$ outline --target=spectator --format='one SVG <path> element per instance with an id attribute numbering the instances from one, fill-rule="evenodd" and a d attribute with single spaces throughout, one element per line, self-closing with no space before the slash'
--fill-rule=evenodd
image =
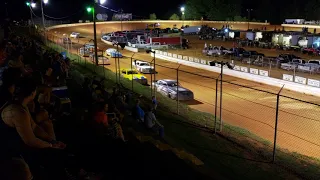
<path id="1" fill-rule="evenodd" d="M 149 106 L 145 115 L 145 124 L 148 129 L 152 129 L 157 132 L 159 132 L 160 136 L 163 132 L 163 127 L 157 120 L 153 112 L 152 112 L 153 110 L 151 106 Z"/>
<path id="2" fill-rule="evenodd" d="M 140 106 L 140 100 L 138 99 L 137 98 L 135 106 L 133 110 L 133 115 L 135 119 L 139 122 L 144 122 L 144 116 L 145 114 L 143 110 Z"/>
<path id="3" fill-rule="evenodd" d="M 152 107 L 154 111 L 156 111 L 158 103 L 156 97 L 154 96 L 152 96 Z"/>
<path id="4" fill-rule="evenodd" d="M 33 178 L 28 165 L 23 159 L 19 158 L 14 158 L 10 159 L 0 162 L 0 179 L 3 180 L 32 180 Z"/>
<path id="5" fill-rule="evenodd" d="M 15 86 L 17 82 L 21 75 L 20 71 L 16 69 L 10 68 L 6 70 L 5 70 L 3 74 L 2 85 L 0 88 L 0 92 L 1 96 L 0 97 L 0 108 L 7 102 L 12 100 L 14 91 L 15 91 Z"/>
<path id="6" fill-rule="evenodd" d="M 114 113 L 108 113 L 108 115 L 107 116 L 107 112 L 111 112 L 109 110 L 108 104 L 103 102 L 100 102 L 97 107 L 97 109 L 94 115 L 94 120 L 97 125 L 101 125 L 103 126 L 102 131 L 105 131 L 101 133 L 104 134 L 110 135 L 115 139 L 120 139 L 124 141 L 125 141 L 122 129 L 120 125 L 119 123 L 118 125 L 117 119 L 114 115 L 116 114 Z M 101 126 L 97 128 L 100 129 Z M 110 121 L 109 119 L 110 117 Z"/>

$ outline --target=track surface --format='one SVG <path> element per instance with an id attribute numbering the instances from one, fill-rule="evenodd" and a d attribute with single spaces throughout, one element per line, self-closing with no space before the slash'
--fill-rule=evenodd
<path id="1" fill-rule="evenodd" d="M 255 90 L 227 83 L 223 83 L 223 89 L 222 118 L 226 123 L 246 129 L 263 138 L 273 142 L 276 111 L 276 95 Z M 281 97 L 280 99 L 278 129 L 278 137 L 277 142 L 278 146 L 313 157 L 320 157 L 320 107 L 290 99 Z M 215 89 L 215 80 L 182 72 L 179 72 L 179 80 L 182 85 L 194 92 L 196 100 L 188 103 L 191 107 L 204 112 L 214 113 Z M 74 39 L 74 48 L 78 48 L 85 43 L 92 39 L 93 33 L 91 27 L 85 28 L 81 27 L 65 28 L 56 29 L 51 32 L 55 37 L 54 41 L 64 33 L 69 34 L 72 32 L 79 32 L 85 38 L 80 38 L 79 43 Z M 229 76 L 224 76 L 224 80 L 254 88 L 268 91 L 274 93 L 278 92 L 279 88 L 237 78 Z M 311 96 L 285 90 L 281 94 L 311 102 L 320 103 L 319 97 Z M 165 78 L 176 79 L 176 71 L 164 67 L 156 66 L 158 73 L 157 79 L 161 79 Z M 186 66 L 180 66 L 181 70 L 211 77 L 218 77 L 217 73 Z M 148 61 L 152 60 L 151 56 L 144 53 L 136 53 L 133 58 Z M 178 67 L 179 64 L 157 59 L 157 64 L 174 68 Z M 120 65 L 122 68 L 130 68 L 130 58 L 122 58 Z M 98 45 L 99 49 L 106 49 L 111 47 L 98 40 Z M 133 53 L 125 50 L 121 52 L 126 56 L 131 57 Z M 114 71 L 116 70 L 112 60 L 111 65 L 106 67 Z"/>

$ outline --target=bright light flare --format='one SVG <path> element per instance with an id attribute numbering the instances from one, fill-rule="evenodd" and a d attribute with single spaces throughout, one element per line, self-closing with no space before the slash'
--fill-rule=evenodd
<path id="1" fill-rule="evenodd" d="M 87 7 L 86 11 L 87 9 L 87 12 L 91 12 L 92 10 L 92 8 L 91 7 Z"/>
<path id="2" fill-rule="evenodd" d="M 186 11 L 185 10 L 185 7 L 181 7 L 180 10 L 182 12 Z"/>
<path id="3" fill-rule="evenodd" d="M 33 3 L 32 1 L 31 6 L 33 8 L 37 7 L 36 6 L 36 3 Z"/>
<path id="4" fill-rule="evenodd" d="M 46 4 L 47 4 L 49 0 L 43 0 L 43 3 Z"/>
<path id="5" fill-rule="evenodd" d="M 100 0 L 100 2 L 99 0 L 100 4 L 105 4 L 107 0 Z"/>

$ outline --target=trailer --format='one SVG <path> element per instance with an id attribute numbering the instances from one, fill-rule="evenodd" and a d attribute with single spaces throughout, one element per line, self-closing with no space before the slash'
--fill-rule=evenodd
<path id="1" fill-rule="evenodd" d="M 194 34 L 198 34 L 199 30 L 200 32 L 201 26 L 189 26 L 191 27 L 186 27 L 182 30 L 184 34 L 191 34 L 189 35 Z"/>

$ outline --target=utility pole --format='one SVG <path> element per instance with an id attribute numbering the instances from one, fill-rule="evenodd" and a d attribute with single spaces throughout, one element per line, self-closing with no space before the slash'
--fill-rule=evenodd
<path id="1" fill-rule="evenodd" d="M 120 10 L 121 14 L 121 31 L 123 31 L 122 20 L 123 22 L 123 10 L 122 9 Z"/>
<path id="2" fill-rule="evenodd" d="M 248 31 L 250 27 L 250 14 L 252 10 L 253 12 L 253 9 L 247 9 L 248 15 Z"/>
<path id="3" fill-rule="evenodd" d="M 93 13 L 92 11 L 93 18 L 94 34 L 94 45 L 95 53 L 94 51 L 95 55 L 94 53 L 95 57 L 95 62 L 98 67 L 98 59 L 97 48 L 98 50 L 97 45 L 96 30 L 96 20 L 95 16 L 96 18 L 96 13 L 95 11 L 96 7 L 96 3 L 94 3 L 93 6 Z"/>

